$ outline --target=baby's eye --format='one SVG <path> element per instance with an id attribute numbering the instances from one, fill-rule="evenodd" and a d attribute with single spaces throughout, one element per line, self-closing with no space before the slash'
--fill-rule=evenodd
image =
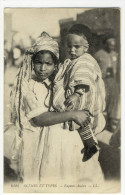
<path id="1" fill-rule="evenodd" d="M 78 49 L 81 47 L 79 45 L 75 45 L 75 48 Z"/>
<path id="2" fill-rule="evenodd" d="M 68 47 L 70 50 L 72 46 L 68 45 Z"/>

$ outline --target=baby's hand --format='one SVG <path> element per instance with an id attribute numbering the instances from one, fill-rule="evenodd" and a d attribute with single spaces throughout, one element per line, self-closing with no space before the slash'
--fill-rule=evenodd
<path id="1" fill-rule="evenodd" d="M 86 126 L 90 123 L 91 119 L 88 113 L 83 111 L 72 111 L 73 113 L 73 121 L 81 127 L 85 127 Z"/>
<path id="2" fill-rule="evenodd" d="M 66 100 L 64 103 L 66 107 L 67 112 L 68 111 L 78 109 L 79 104 L 80 102 L 80 98 L 79 94 L 73 93 L 75 94 L 70 95 Z"/>

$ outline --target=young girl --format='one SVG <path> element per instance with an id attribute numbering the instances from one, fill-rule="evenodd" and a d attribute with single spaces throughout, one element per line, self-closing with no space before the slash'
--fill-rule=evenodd
<path id="1" fill-rule="evenodd" d="M 71 110 L 71 109 L 80 110 L 86 110 L 92 117 L 91 124 L 87 125 L 78 129 L 75 124 L 71 123 L 70 124 L 69 128 L 73 130 L 77 128 L 81 138 L 85 147 L 84 151 L 84 155 L 83 160 L 84 162 L 90 159 L 96 152 L 100 150 L 98 143 L 94 135 L 94 131 L 96 135 L 99 131 L 102 131 L 105 125 L 105 121 L 103 116 L 103 112 L 105 108 L 105 89 L 104 84 L 102 78 L 100 69 L 95 59 L 91 55 L 87 53 L 89 45 L 87 38 L 88 37 L 89 29 L 81 24 L 77 24 L 72 26 L 68 33 L 67 38 L 67 43 L 70 60 L 65 60 L 64 64 L 60 65 L 59 70 L 56 76 L 53 96 L 54 96 L 53 100 L 53 104 L 54 108 L 58 111 Z"/>
<path id="2" fill-rule="evenodd" d="M 84 112 L 76 111 L 68 112 L 64 113 L 48 112 L 51 104 L 51 81 L 53 80 L 54 74 L 58 61 L 59 55 L 58 46 L 57 42 L 52 39 L 47 33 L 43 32 L 41 36 L 37 40 L 35 44 L 26 52 L 25 58 L 23 64 L 20 69 L 15 81 L 13 89 L 11 95 L 11 121 L 14 125 L 16 127 L 14 144 L 15 144 L 13 151 L 11 155 L 11 167 L 13 168 L 15 162 L 17 166 L 16 172 L 19 178 L 25 182 L 32 180 L 36 182 L 40 180 L 41 174 L 41 168 L 45 147 L 48 141 L 49 127 L 42 127 L 52 125 L 70 120 L 72 120 L 76 122 L 80 125 L 84 124 L 85 119 L 86 120 L 87 116 Z M 40 126 L 39 123 L 38 116 L 42 113 L 44 114 L 40 116 Z M 31 119 L 37 117 L 37 122 Z"/>

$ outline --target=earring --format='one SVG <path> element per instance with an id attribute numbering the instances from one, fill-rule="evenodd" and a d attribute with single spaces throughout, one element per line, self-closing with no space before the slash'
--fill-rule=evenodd
<path id="1" fill-rule="evenodd" d="M 31 69 L 34 70 L 34 65 L 32 60 L 31 63 Z"/>
<path id="2" fill-rule="evenodd" d="M 35 67 L 34 69 L 34 64 L 32 64 L 32 68 L 34 71 Z"/>
<path id="3" fill-rule="evenodd" d="M 54 70 L 57 70 L 57 65 L 55 65 Z"/>

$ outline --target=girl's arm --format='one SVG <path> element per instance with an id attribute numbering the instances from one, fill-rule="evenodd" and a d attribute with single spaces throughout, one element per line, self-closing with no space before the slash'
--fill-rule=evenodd
<path id="1" fill-rule="evenodd" d="M 85 121 L 89 121 L 90 123 L 90 120 L 88 114 L 82 111 L 72 111 L 68 112 L 69 111 L 60 113 L 56 112 L 46 112 L 36 117 L 32 118 L 33 121 L 36 126 L 41 126 L 39 127 L 45 126 L 49 126 L 61 123 L 72 120 L 73 121 L 77 123 L 78 125 L 83 126 Z"/>

